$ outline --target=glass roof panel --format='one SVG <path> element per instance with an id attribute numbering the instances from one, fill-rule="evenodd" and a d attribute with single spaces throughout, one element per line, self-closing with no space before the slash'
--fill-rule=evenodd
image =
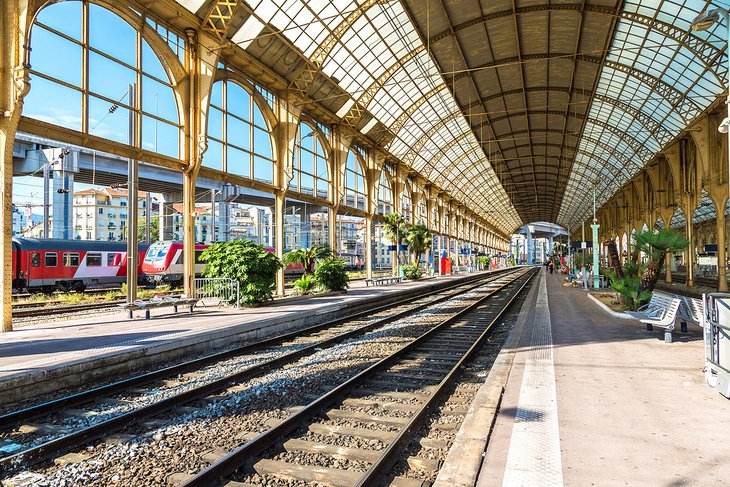
<path id="1" fill-rule="evenodd" d="M 569 179 L 559 217 L 559 222 L 573 228 L 588 217 L 592 210 L 592 199 L 586 200 L 586 178 L 590 181 L 598 174 L 614 174 L 614 178 L 602 178 L 598 181 L 601 204 L 616 191 L 610 187 L 619 186 L 635 175 L 667 143 L 675 137 L 724 91 L 721 80 L 725 76 L 726 53 L 711 66 L 707 66 L 684 39 L 679 40 L 643 23 L 625 19 L 620 19 L 607 60 L 624 66 L 603 66 L 596 92 L 606 98 L 617 100 L 615 104 L 603 99 L 594 99 L 589 110 L 589 119 L 584 132 L 586 137 L 604 142 L 609 146 L 617 149 L 614 154 L 602 147 L 581 140 L 575 166 Z M 717 46 L 725 46 L 724 27 L 720 22 L 703 32 L 691 32 L 689 23 L 699 12 L 712 7 L 713 3 L 700 0 L 625 0 L 624 11 L 637 13 L 681 30 L 681 36 L 693 36 Z M 605 126 L 626 133 L 623 138 Z"/>

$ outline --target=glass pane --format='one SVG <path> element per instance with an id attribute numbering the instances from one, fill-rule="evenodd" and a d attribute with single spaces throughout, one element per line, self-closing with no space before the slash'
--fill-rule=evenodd
<path id="1" fill-rule="evenodd" d="M 227 146 L 227 172 L 233 174 L 248 178 L 250 178 L 251 164 L 251 154 L 237 149 L 233 147 Z"/>
<path id="2" fill-rule="evenodd" d="M 222 132 L 223 114 L 221 111 L 214 107 L 210 107 L 208 114 L 208 135 L 217 139 L 222 140 L 223 134 Z"/>
<path id="3" fill-rule="evenodd" d="M 82 129 L 81 103 L 82 97 L 81 92 L 44 79 L 39 77 L 33 77 L 31 81 L 31 90 L 24 100 L 23 115 L 78 131 Z"/>
<path id="4" fill-rule="evenodd" d="M 89 88 L 91 92 L 108 97 L 116 101 L 120 100 L 127 104 L 131 104 L 128 97 L 129 85 L 136 82 L 136 72 L 98 54 L 91 52 L 89 55 Z"/>
<path id="5" fill-rule="evenodd" d="M 223 82 L 218 80 L 213 86 L 211 91 L 210 104 L 214 105 L 220 108 L 224 107 L 222 106 L 222 92 Z"/>
<path id="6" fill-rule="evenodd" d="M 89 4 L 89 40 L 90 46 L 108 54 L 132 66 L 136 66 L 136 31 L 122 19 L 113 13 L 103 8 L 93 4 Z M 110 36 L 110 32 L 115 33 Z"/>
<path id="7" fill-rule="evenodd" d="M 89 134 L 94 135 L 126 144 L 129 144 L 129 123 L 128 119 L 130 111 L 125 108 L 119 107 L 112 113 L 108 112 L 112 105 L 108 102 L 91 96 L 89 98 Z"/>
<path id="8" fill-rule="evenodd" d="M 229 113 L 232 113 L 245 120 L 251 120 L 250 113 L 250 95 L 239 84 L 232 82 L 227 82 L 227 104 L 226 108 Z"/>
<path id="9" fill-rule="evenodd" d="M 142 40 L 142 71 L 148 74 L 164 81 L 169 81 L 169 78 L 158 58 L 157 54 L 152 49 L 146 40 Z"/>
<path id="10" fill-rule="evenodd" d="M 254 160 L 254 179 L 268 183 L 272 183 L 273 179 L 273 166 L 272 162 L 261 158 L 255 155 Z"/>
<path id="11" fill-rule="evenodd" d="M 48 6 L 40 11 L 37 18 L 37 22 L 44 24 L 77 40 L 80 40 L 82 36 L 82 3 L 74 1 L 67 1 Z M 34 26 L 33 35 L 33 42 L 35 38 L 37 32 Z"/>
<path id="12" fill-rule="evenodd" d="M 155 115 L 167 120 L 175 124 L 179 123 L 177 106 L 172 88 L 143 75 L 142 80 L 142 109 L 149 114 Z"/>
<path id="13" fill-rule="evenodd" d="M 204 154 L 202 164 L 203 166 L 219 170 L 223 169 L 222 159 L 222 155 L 223 147 L 221 143 L 216 141 L 209 138 L 208 141 L 208 148 Z"/>
<path id="14" fill-rule="evenodd" d="M 262 130 L 254 126 L 254 150 L 255 154 L 271 159 L 273 159 L 273 155 L 271 139 L 268 132 Z"/>
<path id="15" fill-rule="evenodd" d="M 82 71 L 82 50 L 80 45 L 74 43 L 36 25 L 33 31 L 32 42 L 33 50 L 31 54 L 31 61 L 32 69 L 45 74 L 53 78 L 81 87 Z"/>
<path id="16" fill-rule="evenodd" d="M 266 123 L 263 115 L 257 104 L 254 103 L 253 109 L 254 111 L 254 119 L 253 121 L 255 125 L 264 129 L 268 131 L 268 126 Z"/>
<path id="17" fill-rule="evenodd" d="M 150 150 L 172 157 L 179 158 L 179 139 L 180 131 L 179 127 L 147 116 L 143 116 L 142 127 L 142 148 Z"/>
<path id="18" fill-rule="evenodd" d="M 227 119 L 227 123 L 226 142 L 237 146 L 243 149 L 249 150 L 251 149 L 250 140 L 251 137 L 250 132 L 251 128 L 250 124 L 228 114 Z"/>

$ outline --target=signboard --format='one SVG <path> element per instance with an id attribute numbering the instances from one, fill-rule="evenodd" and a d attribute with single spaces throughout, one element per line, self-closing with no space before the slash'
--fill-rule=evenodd
<path id="1" fill-rule="evenodd" d="M 581 249 L 587 249 L 587 242 L 583 241 L 582 243 L 581 241 Z"/>
<path id="2" fill-rule="evenodd" d="M 388 251 L 396 251 L 396 245 L 389 245 L 387 248 Z M 408 250 L 408 246 L 406 245 L 400 245 L 400 251 L 406 251 Z"/>
<path id="3" fill-rule="evenodd" d="M 704 252 L 717 252 L 718 250 L 718 245 L 716 244 L 705 244 L 703 248 L 704 250 Z"/>

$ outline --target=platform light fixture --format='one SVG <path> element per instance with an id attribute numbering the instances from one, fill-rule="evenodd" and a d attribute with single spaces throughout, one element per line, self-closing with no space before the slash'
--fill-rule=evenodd
<path id="1" fill-rule="evenodd" d="M 705 31 L 724 18 L 726 30 L 726 52 L 730 45 L 730 12 L 726 9 L 719 7 L 702 12 L 691 21 L 691 30 L 698 31 Z M 728 108 L 728 117 L 721 122 L 718 128 L 719 133 L 728 133 L 728 150 L 730 155 L 730 133 L 729 129 L 730 109 L 730 69 L 728 75 L 729 79 L 726 80 L 726 87 L 729 93 L 727 102 Z M 728 181 L 730 185 L 730 166 L 728 166 Z M 727 61 L 730 63 L 730 56 Z M 730 163 L 730 156 L 728 162 Z"/>

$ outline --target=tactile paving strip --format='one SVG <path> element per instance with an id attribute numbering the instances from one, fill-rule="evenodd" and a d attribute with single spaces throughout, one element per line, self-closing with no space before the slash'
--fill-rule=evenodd
<path id="1" fill-rule="evenodd" d="M 523 377 L 503 481 L 503 487 L 524 486 L 563 486 L 555 379 L 552 348 L 551 326 L 544 270 L 543 272 L 536 304 L 534 325 Z"/>

